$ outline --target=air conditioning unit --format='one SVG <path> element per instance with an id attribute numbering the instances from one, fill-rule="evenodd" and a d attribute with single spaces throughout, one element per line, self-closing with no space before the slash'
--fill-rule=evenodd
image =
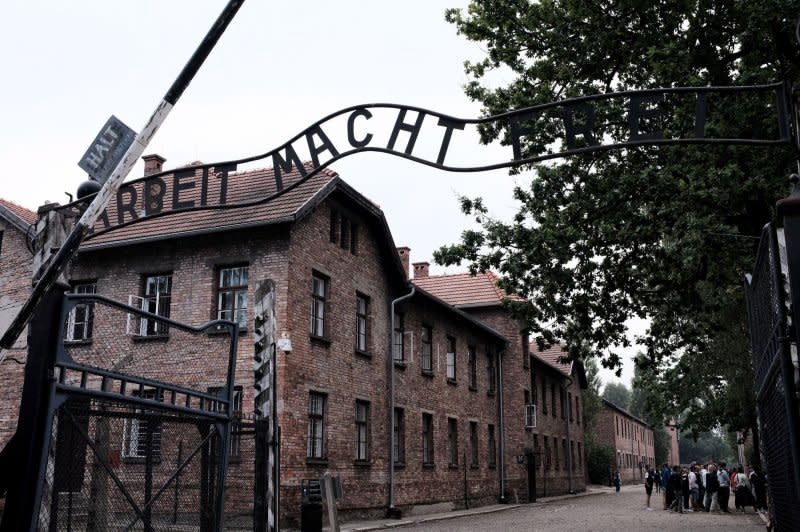
<path id="1" fill-rule="evenodd" d="M 525 414 L 524 416 L 525 428 L 535 428 L 537 420 L 536 411 L 536 405 L 532 404 L 527 404 L 529 405 L 525 405 Z"/>

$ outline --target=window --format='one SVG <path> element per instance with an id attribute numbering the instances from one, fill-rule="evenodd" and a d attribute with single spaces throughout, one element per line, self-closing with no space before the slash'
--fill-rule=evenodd
<path id="1" fill-rule="evenodd" d="M 544 439 L 545 459 L 545 469 L 550 469 L 552 465 L 552 459 L 548 436 L 544 436 L 543 439 Z"/>
<path id="2" fill-rule="evenodd" d="M 538 395 L 537 390 L 537 386 L 534 378 L 532 378 L 531 381 L 531 387 L 532 385 L 531 394 L 531 404 L 536 405 L 537 405 Z"/>
<path id="3" fill-rule="evenodd" d="M 562 388 L 559 388 L 560 403 L 560 407 L 561 419 L 566 419 L 567 406 L 566 401 L 566 390 Z"/>
<path id="4" fill-rule="evenodd" d="M 470 438 L 470 463 L 471 467 L 478 467 L 478 427 L 477 422 L 469 422 Z"/>
<path id="5" fill-rule="evenodd" d="M 310 331 L 312 336 L 324 338 L 327 332 L 326 323 L 326 311 L 327 297 L 329 289 L 329 279 L 315 272 L 312 275 L 312 294 L 311 317 L 311 326 Z"/>
<path id="6" fill-rule="evenodd" d="M 456 341 L 454 337 L 447 336 L 447 350 L 446 361 L 447 365 L 446 372 L 447 380 L 451 382 L 456 382 Z"/>
<path id="7" fill-rule="evenodd" d="M 581 415 L 579 399 L 579 395 L 575 395 L 575 416 L 576 422 L 579 426 L 581 423 L 581 419 L 582 415 Z"/>
<path id="8" fill-rule="evenodd" d="M 357 255 L 358 229 L 358 225 L 346 216 L 334 209 L 330 215 L 330 224 L 329 239 L 331 243 L 338 244 L 340 248 L 347 250 L 353 255 Z"/>
<path id="9" fill-rule="evenodd" d="M 157 419 L 151 417 L 151 410 L 136 408 L 133 415 L 125 420 L 123 427 L 123 446 L 122 453 L 125 458 L 145 458 L 148 454 L 148 448 L 150 456 L 156 459 L 160 459 L 161 441 L 161 426 Z M 156 394 L 155 389 L 145 389 L 135 394 L 145 399 L 156 400 Z"/>
<path id="10" fill-rule="evenodd" d="M 534 459 L 538 461 L 539 465 L 543 464 L 543 460 L 537 457 L 539 457 L 541 452 L 538 434 L 534 434 L 533 438 L 534 440 L 534 445 L 533 443 L 534 451 Z"/>
<path id="11" fill-rule="evenodd" d="M 229 455 L 231 457 L 240 457 L 241 441 L 241 437 L 240 432 L 241 428 L 242 408 L 242 392 L 243 388 L 240 386 L 234 386 L 233 399 L 231 411 L 234 417 L 232 425 Z M 224 391 L 224 387 L 212 387 L 208 390 L 210 395 L 215 395 L 220 396 Z M 224 412 L 223 403 L 214 403 L 212 410 L 219 412 Z"/>
<path id="12" fill-rule="evenodd" d="M 368 352 L 368 319 L 369 299 L 365 296 L 357 293 L 356 298 L 356 341 L 355 350 L 362 352 Z"/>
<path id="13" fill-rule="evenodd" d="M 171 284 L 171 274 L 165 275 L 157 275 L 145 277 L 144 288 L 144 295 L 142 299 L 142 309 L 153 314 L 167 318 L 170 316 Z M 166 323 L 146 318 L 142 318 L 140 322 L 140 336 L 149 336 L 164 335 L 168 334 L 168 327 Z"/>
<path id="14" fill-rule="evenodd" d="M 557 415 L 557 387 L 554 381 L 551 385 L 551 396 L 552 404 L 551 412 L 554 419 Z"/>
<path id="15" fill-rule="evenodd" d="M 547 381 L 542 376 L 542 398 L 543 396 L 542 405 L 542 414 L 547 416 L 548 412 L 547 389 Z"/>
<path id="16" fill-rule="evenodd" d="M 496 378 L 496 372 L 495 359 L 493 353 L 489 352 L 487 354 L 488 360 L 487 373 L 488 383 L 488 387 L 487 392 L 491 394 L 495 394 Z"/>
<path id="17" fill-rule="evenodd" d="M 404 314 L 395 313 L 395 319 L 393 339 L 393 351 L 394 361 L 402 363 L 405 360 L 404 355 Z"/>
<path id="18" fill-rule="evenodd" d="M 578 460 L 578 470 L 582 469 L 583 458 L 582 451 L 582 446 L 581 441 L 577 442 L 577 448 L 578 456 L 577 454 Z"/>
<path id="19" fill-rule="evenodd" d="M 421 371 L 428 373 L 432 373 L 432 327 L 427 325 L 423 325 L 420 339 L 421 345 Z"/>
<path id="20" fill-rule="evenodd" d="M 87 302 L 83 303 L 77 303 L 70 312 L 67 323 L 66 341 L 85 341 L 91 339 L 92 335 L 93 316 L 94 306 L 94 302 Z M 77 283 L 73 285 L 72 293 L 79 294 L 96 294 L 96 283 L 92 282 L 86 283 Z"/>
<path id="21" fill-rule="evenodd" d="M 218 303 L 217 318 L 236 322 L 240 328 L 246 328 L 247 323 L 248 289 L 248 266 L 240 266 L 236 267 L 222 268 L 219 271 L 218 294 Z"/>
<path id="22" fill-rule="evenodd" d="M 496 467 L 496 450 L 495 429 L 494 425 L 490 424 L 488 426 L 488 437 L 487 454 L 487 458 L 488 466 L 492 468 Z"/>
<path id="23" fill-rule="evenodd" d="M 571 392 L 568 392 L 568 402 L 567 400 L 569 407 L 569 419 L 571 422 L 574 421 L 573 409 L 572 396 Z"/>
<path id="24" fill-rule="evenodd" d="M 433 465 L 434 461 L 434 446 L 433 423 L 433 415 L 429 413 L 422 413 L 422 453 L 423 465 Z"/>
<path id="25" fill-rule="evenodd" d="M 364 401 L 356 401 L 355 406 L 355 460 L 363 462 L 368 461 L 368 440 L 369 418 L 369 403 Z"/>
<path id="26" fill-rule="evenodd" d="M 314 459 L 324 459 L 325 455 L 324 440 L 324 417 L 326 396 L 323 394 L 311 392 L 309 398 L 308 427 L 307 457 Z"/>
<path id="27" fill-rule="evenodd" d="M 477 390 L 477 370 L 476 349 L 474 345 L 468 345 L 467 350 L 468 352 L 469 388 L 473 390 Z"/>
<path id="28" fill-rule="evenodd" d="M 394 413 L 394 436 L 393 457 L 395 464 L 405 464 L 405 456 L 404 437 L 405 433 L 404 420 L 404 412 L 402 408 L 395 408 Z"/>
<path id="29" fill-rule="evenodd" d="M 552 448 L 554 464 L 554 468 L 557 472 L 560 468 L 560 464 L 559 449 L 558 438 L 554 436 L 552 439 Z"/>
<path id="30" fill-rule="evenodd" d="M 530 365 L 530 359 L 529 361 L 530 356 L 529 351 L 529 338 L 527 333 L 524 330 L 521 335 L 521 342 L 523 362 L 523 369 L 529 369 Z"/>
<path id="31" fill-rule="evenodd" d="M 458 467 L 458 438 L 457 419 L 453 418 L 448 418 L 447 422 L 448 426 L 448 465 L 451 467 Z"/>
<path id="32" fill-rule="evenodd" d="M 569 456 L 568 453 L 568 446 L 567 441 L 566 439 L 562 439 L 562 454 L 564 462 L 564 469 L 568 471 L 568 461 L 567 461 Z"/>

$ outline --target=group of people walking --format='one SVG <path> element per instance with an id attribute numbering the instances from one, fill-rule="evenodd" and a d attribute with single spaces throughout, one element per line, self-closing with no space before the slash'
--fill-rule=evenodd
<path id="1" fill-rule="evenodd" d="M 653 490 L 664 493 L 664 509 L 676 512 L 720 512 L 729 513 L 730 496 L 734 494 L 734 505 L 737 511 L 745 512 L 747 507 L 753 507 L 754 510 L 766 508 L 766 486 L 763 478 L 755 467 L 747 472 L 741 465 L 736 468 L 729 468 L 725 462 L 705 465 L 694 463 L 687 467 L 674 466 L 670 468 L 666 463 L 659 469 L 648 466 L 645 475 L 645 489 L 647 497 L 647 508 L 650 509 L 650 501 Z"/>

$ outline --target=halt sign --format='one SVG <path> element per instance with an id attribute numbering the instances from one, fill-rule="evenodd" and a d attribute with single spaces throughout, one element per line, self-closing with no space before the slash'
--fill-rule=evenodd
<path id="1" fill-rule="evenodd" d="M 102 128 L 79 162 L 79 167 L 86 171 L 92 180 L 102 184 L 106 182 L 114 170 L 136 138 L 136 133 L 121 121 L 112 115 Z"/>

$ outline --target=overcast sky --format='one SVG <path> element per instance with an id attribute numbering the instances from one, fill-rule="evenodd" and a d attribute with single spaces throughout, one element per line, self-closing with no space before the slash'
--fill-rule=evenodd
<path id="1" fill-rule="evenodd" d="M 145 153 L 157 153 L 166 158 L 165 169 L 197 161 L 227 161 L 270 151 L 327 114 L 352 105 L 379 102 L 412 105 L 463 118 L 477 118 L 481 107 L 464 96 L 463 60 L 483 58 L 484 50 L 460 36 L 443 18 L 446 7 L 466 7 L 466 0 L 357 1 L 353 0 L 286 2 L 247 0 Z M 109 116 L 113 114 L 138 132 L 224 6 L 225 0 L 138 0 L 134 2 L 29 0 L 4 4 L 0 35 L 0 63 L 5 81 L 0 93 L 0 160 L 3 172 L 0 196 L 32 209 L 47 201 L 65 202 L 87 176 L 76 164 Z M 455 242 L 469 221 L 459 211 L 457 195 L 482 196 L 493 214 L 508 221 L 516 208 L 510 193 L 515 182 L 526 183 L 529 176 L 510 177 L 506 170 L 469 174 L 444 172 L 385 154 L 361 153 L 332 164 L 332 170 L 383 209 L 397 245 L 410 246 L 412 262 L 430 261 L 437 246 Z M 510 160 L 509 147 L 481 147 L 475 134 L 466 130 L 448 151 L 448 162 L 467 165 Z M 464 268 L 431 268 L 433 274 L 458 272 Z M 622 379 L 628 381 L 633 369 L 627 364 Z M 140 163 L 128 179 L 143 175 Z M 335 143 L 339 133 L 326 131 Z"/>

